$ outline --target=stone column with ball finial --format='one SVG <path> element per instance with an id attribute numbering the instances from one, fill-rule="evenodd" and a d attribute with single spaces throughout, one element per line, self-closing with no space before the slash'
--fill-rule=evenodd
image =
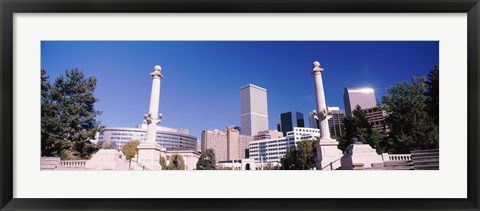
<path id="1" fill-rule="evenodd" d="M 138 155 L 139 160 L 138 162 L 146 167 L 150 170 L 161 170 L 160 159 L 161 154 L 166 151 L 165 147 L 159 145 L 156 141 L 157 124 L 159 124 L 162 120 L 163 115 L 158 113 L 159 108 L 160 92 L 160 81 L 163 77 L 162 70 L 160 66 L 156 65 L 153 72 L 149 73 L 152 78 L 152 84 L 151 95 L 150 100 L 149 113 L 144 115 L 144 121 L 147 125 L 147 138 L 145 142 L 141 143 L 138 147 L 139 150 Z"/>
<path id="2" fill-rule="evenodd" d="M 328 124 L 328 120 L 330 116 L 327 109 L 322 78 L 322 73 L 324 70 L 320 65 L 318 61 L 313 62 L 313 68 L 311 73 L 314 78 L 316 95 L 317 109 L 312 112 L 315 118 L 319 123 L 320 135 L 319 142 L 317 146 L 317 162 L 316 166 L 317 170 L 331 170 L 336 169 L 340 167 L 340 160 L 342 156 L 342 151 L 337 148 L 338 142 L 330 137 L 330 133 Z"/>

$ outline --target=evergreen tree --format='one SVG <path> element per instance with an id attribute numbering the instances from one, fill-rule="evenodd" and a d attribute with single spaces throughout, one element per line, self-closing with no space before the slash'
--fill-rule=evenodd
<path id="1" fill-rule="evenodd" d="M 425 77 L 413 77 L 411 84 L 407 82 L 400 83 L 388 90 L 387 96 L 382 97 L 383 103 L 390 114 L 386 117 L 385 122 L 388 126 L 390 130 L 389 135 L 381 144 L 384 149 L 389 153 L 409 153 L 413 150 L 438 148 L 438 141 L 439 137 L 438 128 L 435 124 L 433 119 L 427 112 L 427 101 Z"/>
<path id="2" fill-rule="evenodd" d="M 52 95 L 52 86 L 48 79 L 50 78 L 46 75 L 46 71 L 42 69 L 41 72 L 41 156 L 54 156 L 59 157 L 62 155 L 62 151 L 69 149 L 69 144 L 63 140 L 62 136 L 62 132 L 61 125 L 59 122 L 59 118 L 58 105 L 53 102 Z M 63 154 L 62 158 L 67 158 L 67 156 Z"/>
<path id="3" fill-rule="evenodd" d="M 42 110 L 42 156 L 59 156 L 63 150 L 71 150 L 73 159 L 88 159 L 90 155 L 96 152 L 97 147 L 88 140 L 95 138 L 95 134 L 102 129 L 100 122 L 96 120 L 96 116 L 102 113 L 94 109 L 94 103 L 98 101 L 93 95 L 96 84 L 96 77 L 85 78 L 84 73 L 78 69 L 65 72 L 65 75 L 59 75 L 53 84 L 49 83 L 45 71 L 42 70 Z"/>
<path id="4" fill-rule="evenodd" d="M 354 144 L 353 143 L 354 138 L 361 142 L 365 144 L 369 144 L 373 148 L 375 148 L 378 152 L 382 151 L 379 145 L 380 141 L 383 139 L 383 135 L 377 130 L 373 128 L 368 121 L 366 117 L 366 113 L 358 104 L 352 112 L 352 115 L 345 117 L 344 121 L 345 129 L 345 135 L 338 139 L 339 144 L 338 146 L 343 152 L 350 144 Z"/>
<path id="5" fill-rule="evenodd" d="M 439 124 L 439 69 L 437 65 L 435 65 L 433 69 L 429 71 L 428 77 L 426 82 L 425 82 L 427 86 L 426 95 L 427 96 L 426 101 L 428 114 L 433 118 L 434 123 L 438 126 Z"/>
<path id="6" fill-rule="evenodd" d="M 215 170 L 215 166 L 216 162 L 215 158 L 215 154 L 213 150 L 214 149 L 207 149 L 206 151 L 202 152 L 198 161 L 196 165 L 196 170 Z"/>

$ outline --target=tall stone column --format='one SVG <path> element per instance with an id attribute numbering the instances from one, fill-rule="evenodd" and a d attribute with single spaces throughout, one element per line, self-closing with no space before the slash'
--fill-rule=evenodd
<path id="1" fill-rule="evenodd" d="M 340 160 L 342 156 L 342 151 L 337 148 L 338 142 L 330 137 L 330 133 L 328 124 L 328 120 L 330 117 L 327 110 L 325 97 L 322 76 L 323 69 L 318 61 L 313 62 L 313 68 L 311 73 L 314 78 L 316 95 L 317 109 L 316 114 L 316 118 L 319 122 L 320 136 L 319 143 L 317 146 L 317 170 L 328 170 L 337 169 L 340 165 Z"/>
<path id="2" fill-rule="evenodd" d="M 156 140 L 157 126 L 162 120 L 162 114 L 158 114 L 159 107 L 160 93 L 160 82 L 163 77 L 163 75 L 161 71 L 161 67 L 158 65 L 154 67 L 154 71 L 149 74 L 152 76 L 152 84 L 151 95 L 150 100 L 149 113 L 144 115 L 145 122 L 147 123 L 147 138 L 145 142 L 141 143 L 138 147 L 139 151 L 138 155 L 139 159 L 139 163 L 145 166 L 150 170 L 161 170 L 160 157 L 162 153 L 166 152 L 166 149 L 162 145 L 157 144 Z"/>

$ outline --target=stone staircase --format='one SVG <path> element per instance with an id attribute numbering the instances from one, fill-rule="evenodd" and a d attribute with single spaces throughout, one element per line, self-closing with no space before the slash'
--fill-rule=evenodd
<path id="1" fill-rule="evenodd" d="M 137 162 L 135 161 L 137 160 L 132 159 L 131 163 L 130 170 L 150 170 L 149 168 Z"/>
<path id="2" fill-rule="evenodd" d="M 386 161 L 385 160 L 383 169 L 386 170 L 414 170 L 413 162 L 410 160 L 401 160 L 399 161 Z"/>
<path id="3" fill-rule="evenodd" d="M 428 150 L 421 150 L 411 151 L 410 155 L 406 158 L 405 155 L 398 156 L 400 155 L 389 155 L 390 159 L 384 161 L 383 165 L 384 165 L 383 169 L 386 170 L 439 170 L 439 149 L 430 149 Z"/>
<path id="4" fill-rule="evenodd" d="M 412 150 L 411 155 L 413 166 L 415 170 L 439 170 L 439 149 L 432 149 L 430 150 L 421 150 L 413 151 Z"/>

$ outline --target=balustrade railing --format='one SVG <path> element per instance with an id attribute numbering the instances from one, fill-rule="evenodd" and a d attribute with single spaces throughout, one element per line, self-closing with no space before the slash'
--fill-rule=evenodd
<path id="1" fill-rule="evenodd" d="M 60 167 L 65 168 L 80 168 L 85 167 L 87 160 L 61 160 L 60 163 Z"/>
<path id="2" fill-rule="evenodd" d="M 412 154 L 387 154 L 387 156 L 383 155 L 384 161 L 408 161 L 412 160 L 411 155 Z"/>

